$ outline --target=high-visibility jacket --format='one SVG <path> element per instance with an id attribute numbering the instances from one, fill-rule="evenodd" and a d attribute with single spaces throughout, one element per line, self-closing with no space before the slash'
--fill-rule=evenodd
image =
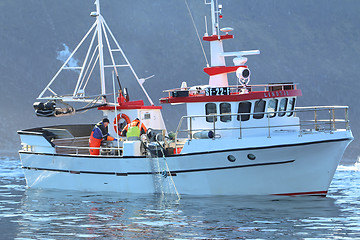
<path id="1" fill-rule="evenodd" d="M 141 133 L 142 134 L 145 134 L 147 130 L 143 123 L 140 123 L 140 120 L 136 119 L 130 123 L 126 125 L 122 132 L 124 137 L 125 134 L 127 138 L 132 137 L 139 137 Z"/>
<path id="2" fill-rule="evenodd" d="M 102 140 L 112 141 L 116 139 L 112 137 L 108 134 L 108 129 L 107 129 L 102 121 L 95 125 L 91 133 L 89 140 L 89 146 L 92 147 L 96 148 L 100 148 L 100 147 Z M 99 155 L 100 151 L 100 149 L 90 149 L 90 155 Z"/>

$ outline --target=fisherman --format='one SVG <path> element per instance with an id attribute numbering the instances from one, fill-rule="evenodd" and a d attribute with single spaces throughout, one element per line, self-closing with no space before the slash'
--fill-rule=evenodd
<path id="1" fill-rule="evenodd" d="M 93 147 L 96 149 L 90 149 L 90 155 L 99 155 L 100 151 L 100 147 L 102 140 L 113 141 L 117 141 L 117 139 L 109 135 L 108 131 L 109 119 L 105 118 L 104 119 L 95 125 L 92 131 L 90 136 L 89 143 L 90 148 Z"/>
<path id="2" fill-rule="evenodd" d="M 126 139 L 132 141 L 136 140 L 139 140 L 141 134 L 145 134 L 147 131 L 147 130 L 143 123 L 140 123 L 140 119 L 136 118 L 131 123 L 127 124 L 123 130 L 122 131 L 122 136 L 126 136 L 128 138 Z"/>

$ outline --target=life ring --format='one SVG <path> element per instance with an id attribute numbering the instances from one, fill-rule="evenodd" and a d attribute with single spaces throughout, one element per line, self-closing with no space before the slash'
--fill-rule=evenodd
<path id="1" fill-rule="evenodd" d="M 118 114 L 114 119 L 113 125 L 114 123 L 114 129 L 116 133 L 120 136 L 122 136 L 121 131 L 122 133 L 122 128 L 126 126 L 127 124 L 131 123 L 130 118 L 125 114 Z M 125 120 L 126 124 L 125 126 L 124 124 L 123 126 L 124 122 L 120 120 L 122 119 Z M 121 129 L 118 130 L 118 127 L 121 126 Z"/>

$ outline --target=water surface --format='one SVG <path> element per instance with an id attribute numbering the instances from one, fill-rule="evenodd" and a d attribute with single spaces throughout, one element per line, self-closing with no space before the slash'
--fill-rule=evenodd
<path id="1" fill-rule="evenodd" d="M 360 171 L 354 166 L 340 166 L 335 176 L 327 197 L 304 197 L 258 196 L 203 197 L 181 196 L 180 202 L 176 201 L 177 197 L 170 195 L 102 193 L 96 193 L 26 189 L 24 177 L 18 158 L 10 158 L 2 157 L 0 161 L 0 230 L 2 234 L 1 239 L 116 239 L 124 238 L 141 239 L 145 238 L 152 239 L 355 239 L 360 238 Z"/>

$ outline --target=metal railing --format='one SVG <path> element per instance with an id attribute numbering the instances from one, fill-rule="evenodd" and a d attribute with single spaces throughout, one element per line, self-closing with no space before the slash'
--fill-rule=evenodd
<path id="1" fill-rule="evenodd" d="M 307 111 L 313 111 L 314 113 L 314 120 L 309 120 L 314 122 L 315 130 L 319 128 L 319 124 L 320 124 L 327 121 L 330 126 L 330 130 L 336 130 L 336 123 L 343 123 L 345 124 L 345 128 L 348 132 L 350 129 L 348 113 L 348 106 L 318 106 L 314 107 L 297 107 L 295 108 L 296 112 Z M 329 115 L 329 119 L 318 119 L 318 114 L 322 111 L 328 111 Z M 336 110 L 344 110 L 344 119 L 336 119 Z M 303 120 L 306 121 L 308 120 Z"/>
<path id="2" fill-rule="evenodd" d="M 315 107 L 296 107 L 294 110 L 282 111 L 243 113 L 219 114 L 203 115 L 183 116 L 180 120 L 175 135 L 175 149 L 182 147 L 185 142 L 179 139 L 179 134 L 184 133 L 187 135 L 185 139 L 192 140 L 194 132 L 207 131 L 213 131 L 213 139 L 217 138 L 219 132 L 228 131 L 237 131 L 240 139 L 244 138 L 244 132 L 246 129 L 246 134 L 252 134 L 251 130 L 262 129 L 266 129 L 264 137 L 272 138 L 273 130 L 279 129 L 283 130 L 292 129 L 296 129 L 300 138 L 304 134 L 310 134 L 316 132 L 327 132 L 331 134 L 339 128 L 341 124 L 346 131 L 350 131 L 347 106 L 320 106 Z M 121 157 L 123 153 L 123 147 L 107 147 L 109 146 L 94 147 L 74 146 L 76 139 L 73 140 L 69 139 L 55 139 L 60 143 L 66 144 L 66 141 L 74 145 L 61 145 L 55 144 L 55 151 L 59 152 L 68 150 L 66 154 L 83 155 L 89 155 L 89 149 L 98 149 L 108 154 L 100 156 L 117 156 Z M 212 122 L 208 122 L 208 127 L 204 128 L 193 128 L 193 121 L 197 118 L 203 118 L 205 123 L 206 119 L 212 118 Z M 294 120 L 289 124 L 277 124 L 277 120 L 286 118 L 288 119 L 298 117 L 300 122 L 293 124 Z M 234 126 L 234 121 L 225 122 L 221 122 L 221 117 L 230 117 L 231 120 L 235 115 L 238 120 L 238 126 Z M 260 119 L 255 119 L 253 115 L 264 116 Z M 245 116 L 250 119 L 246 121 L 241 121 Z M 183 129 L 184 122 L 187 123 L 186 129 Z M 83 140 L 86 138 L 80 138 L 77 140 Z M 281 118 L 278 114 L 284 115 Z M 338 118 L 340 113 L 342 118 Z M 86 153 L 80 153 L 86 151 Z"/>
<path id="3" fill-rule="evenodd" d="M 217 114 L 203 115 L 183 116 L 180 120 L 175 135 L 175 141 L 176 143 L 180 133 L 187 133 L 187 138 L 192 141 L 193 137 L 193 133 L 201 131 L 213 131 L 214 140 L 218 131 L 226 131 L 237 130 L 239 133 L 239 139 L 243 138 L 243 130 L 260 129 L 267 129 L 267 137 L 271 139 L 271 134 L 273 129 L 296 127 L 300 130 L 298 136 L 300 137 L 305 133 L 311 133 L 315 131 L 319 132 L 320 131 L 332 133 L 337 130 L 340 124 L 344 124 L 344 130 L 349 131 L 350 129 L 348 115 L 348 106 L 318 106 L 316 107 L 297 107 L 293 110 L 284 111 L 280 111 L 245 113 Z M 225 116 L 235 116 L 241 121 L 238 121 L 239 125 L 235 127 L 224 127 L 227 122 L 221 122 L 221 127 L 217 126 L 217 120 Z M 207 118 L 212 118 L 212 121 L 208 122 L 212 127 L 193 129 L 193 122 L 195 118 Z M 298 124 L 284 124 L 276 125 L 276 119 L 283 118 L 292 118 L 298 116 L 300 120 Z M 263 115 L 262 119 L 268 119 L 264 125 L 264 121 L 260 122 L 261 119 L 256 119 L 249 117 L 256 115 Z M 311 119 L 304 119 L 300 116 L 301 114 L 308 115 L 309 113 L 314 115 Z M 338 111 L 344 111 L 342 120 L 335 117 L 339 115 Z M 249 120 L 241 122 L 242 116 L 247 116 Z M 188 125 L 187 129 L 182 129 L 182 126 L 185 121 Z M 243 126 L 245 122 L 249 122 L 248 126 Z M 284 115 L 281 117 L 276 115 L 280 114 Z M 231 121 L 230 125 L 235 121 Z M 250 123 L 254 123 L 253 127 Z M 256 124 L 258 123 L 263 125 Z"/>
<path id="4" fill-rule="evenodd" d="M 80 155 L 87 155 L 91 154 L 88 152 L 92 149 L 99 149 L 100 151 L 102 150 L 109 153 L 107 154 L 101 154 L 101 156 L 122 156 L 122 152 L 123 148 L 121 147 L 88 147 L 70 146 L 63 146 L 55 145 L 55 150 L 57 153 L 57 149 L 63 149 L 72 150 L 75 152 L 73 153 L 66 153 L 69 154 L 73 154 L 77 156 Z M 87 154 L 80 154 L 79 151 L 82 150 L 87 150 Z M 114 151 L 114 154 L 108 154 L 112 151 Z"/>

